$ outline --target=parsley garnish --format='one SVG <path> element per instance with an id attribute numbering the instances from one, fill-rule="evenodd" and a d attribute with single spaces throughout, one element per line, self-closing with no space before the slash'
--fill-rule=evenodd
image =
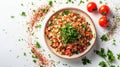
<path id="1" fill-rule="evenodd" d="M 41 10 L 44 12 L 45 13 L 49 12 L 48 11 L 48 9 L 45 8 Z"/>
<path id="2" fill-rule="evenodd" d="M 26 53 L 24 51 L 24 56 L 26 56 Z"/>
<path id="3" fill-rule="evenodd" d="M 111 62 L 115 61 L 115 57 L 112 52 L 112 51 L 108 49 L 107 54 L 109 63 L 110 62 Z"/>
<path id="4" fill-rule="evenodd" d="M 111 64 L 114 60 L 115 62 L 115 57 L 110 49 L 109 48 L 106 54 L 104 48 L 100 48 L 102 49 L 100 51 L 96 50 L 95 49 L 95 53 L 103 58 L 106 62 L 103 61 L 98 64 L 102 67 L 109 67 L 105 64 L 107 64 L 111 67 L 113 67 L 115 66 Z M 106 58 L 107 58 L 107 59 L 106 60 Z"/>
<path id="5" fill-rule="evenodd" d="M 34 27 L 36 28 L 41 28 L 41 25 L 39 24 Z"/>
<path id="6" fill-rule="evenodd" d="M 106 63 L 107 62 L 101 61 L 99 64 L 99 66 L 104 67 L 108 67 Z"/>
<path id="7" fill-rule="evenodd" d="M 27 16 L 25 12 L 23 12 L 22 11 L 21 16 Z"/>
<path id="8" fill-rule="evenodd" d="M 13 16 L 9 16 L 13 19 L 15 17 Z"/>
<path id="9" fill-rule="evenodd" d="M 108 39 L 106 35 L 104 35 L 106 34 L 102 35 L 101 40 L 104 41 L 108 41 Z"/>
<path id="10" fill-rule="evenodd" d="M 64 28 L 60 28 L 60 34 L 62 35 L 61 39 L 65 44 L 68 43 L 72 43 L 76 42 L 79 38 L 79 34 L 75 28 L 73 27 L 68 23 L 66 23 Z"/>
<path id="11" fill-rule="evenodd" d="M 40 42 L 36 42 L 35 46 L 36 44 L 36 48 L 41 48 L 40 44 L 38 43 Z"/>
<path id="12" fill-rule="evenodd" d="M 118 55 L 117 53 L 117 57 L 120 61 L 120 52 Z"/>
<path id="13" fill-rule="evenodd" d="M 50 0 L 49 3 L 50 6 L 54 5 L 52 4 L 54 3 Z"/>
<path id="14" fill-rule="evenodd" d="M 64 10 L 63 14 L 67 15 L 71 12 L 69 10 Z"/>
<path id="15" fill-rule="evenodd" d="M 38 61 L 34 60 L 32 61 L 35 63 Z"/>
<path id="16" fill-rule="evenodd" d="M 82 58 L 82 61 L 83 65 L 89 64 L 87 63 L 91 64 L 91 60 L 89 60 L 86 56 Z"/>

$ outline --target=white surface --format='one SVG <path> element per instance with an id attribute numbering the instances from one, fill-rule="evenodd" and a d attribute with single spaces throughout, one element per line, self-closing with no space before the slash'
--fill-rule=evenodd
<path id="1" fill-rule="evenodd" d="M 32 60 L 30 53 L 29 55 L 30 50 L 28 47 L 27 43 L 24 41 L 19 41 L 17 40 L 22 39 L 27 40 L 27 36 L 28 36 L 26 32 L 27 27 L 26 26 L 26 20 L 27 22 L 30 18 L 30 13 L 31 15 L 30 8 L 33 9 L 39 8 L 37 7 L 43 4 L 48 2 L 44 0 L 41 1 L 37 0 L 0 0 L 0 48 L 0 67 L 33 67 L 38 65 L 32 62 L 33 58 Z M 100 14 L 96 14 L 90 13 L 86 11 L 86 4 L 88 3 L 81 4 L 80 6 L 76 5 L 79 3 L 77 1 L 76 4 L 72 5 L 71 4 L 67 5 L 66 4 L 62 5 L 60 5 L 60 2 L 66 3 L 65 2 L 65 0 L 62 0 L 56 4 L 53 5 L 56 6 L 51 9 L 53 10 L 57 10 L 64 7 L 74 7 L 79 8 L 83 10 L 89 14 L 92 18 L 96 26 L 97 30 L 97 35 L 98 37 L 95 45 L 93 49 L 84 56 L 86 56 L 91 60 L 92 64 L 83 65 L 80 58 L 73 60 L 68 60 L 62 59 L 52 54 L 48 49 L 44 42 L 43 35 L 43 31 L 45 23 L 42 23 L 42 27 L 39 32 L 39 28 L 37 33 L 36 31 L 37 38 L 38 36 L 39 38 L 38 40 L 43 48 L 43 49 L 47 50 L 43 53 L 45 53 L 45 55 L 51 54 L 51 59 L 53 59 L 57 61 L 61 60 L 61 64 L 59 64 L 55 67 L 69 67 L 70 64 L 70 67 L 98 67 L 99 62 L 103 60 L 102 58 L 95 54 L 94 54 L 93 50 L 95 49 L 99 49 L 99 48 L 103 47 L 107 49 L 111 49 L 115 55 L 118 53 L 120 53 L 120 48 L 119 50 L 120 44 L 120 40 L 119 36 L 120 32 L 117 32 L 113 38 L 117 41 L 115 46 L 112 45 L 112 40 L 111 40 L 107 42 L 102 42 L 100 39 L 101 35 L 108 31 L 107 30 L 103 28 L 101 28 L 98 24 L 98 20 L 101 15 Z M 113 7 L 117 5 L 118 4 L 120 4 L 120 0 L 104 0 L 107 1 L 109 6 L 112 11 Z M 23 10 L 24 11 L 27 13 L 27 17 L 21 17 L 20 14 Z M 45 22 L 49 17 L 52 13 L 52 11 L 48 13 L 48 14 L 43 22 Z M 120 66 L 120 61 L 117 60 L 117 57 L 116 59 L 117 61 L 113 64 L 117 65 L 119 64 Z M 16 18 L 12 19 L 9 17 L 13 15 Z M 24 56 L 23 53 L 26 52 L 27 54 L 27 56 Z M 68 66 L 63 66 L 63 62 L 65 65 L 67 62 Z M 33 1 L 35 5 L 31 5 L 31 4 Z M 95 3 L 99 4 L 99 0 Z M 21 5 L 22 2 L 24 5 L 24 7 L 22 6 Z M 101 5 L 98 5 L 98 6 L 99 7 Z M 115 13 L 114 11 L 113 13 Z"/>

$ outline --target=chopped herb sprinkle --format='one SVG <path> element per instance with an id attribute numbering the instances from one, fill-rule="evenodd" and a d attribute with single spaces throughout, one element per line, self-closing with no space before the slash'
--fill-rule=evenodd
<path id="1" fill-rule="evenodd" d="M 50 6 L 54 5 L 52 4 L 54 3 L 50 0 L 49 3 Z"/>
<path id="2" fill-rule="evenodd" d="M 12 19 L 16 17 L 13 16 L 10 16 Z"/>
<path id="3" fill-rule="evenodd" d="M 27 16 L 25 12 L 23 12 L 22 11 L 21 16 Z"/>
<path id="4" fill-rule="evenodd" d="M 91 60 L 89 60 L 86 56 L 82 58 L 82 61 L 83 65 L 89 64 L 87 63 L 91 64 Z"/>
<path id="5" fill-rule="evenodd" d="M 36 42 L 35 46 L 36 44 L 36 48 L 41 48 L 40 44 L 38 43 L 40 42 Z"/>
<path id="6" fill-rule="evenodd" d="M 104 35 L 106 34 L 102 35 L 101 40 L 104 41 L 108 41 L 108 39 L 106 35 Z"/>
<path id="7" fill-rule="evenodd" d="M 120 60 L 120 53 L 118 54 L 117 55 L 117 59 Z"/>

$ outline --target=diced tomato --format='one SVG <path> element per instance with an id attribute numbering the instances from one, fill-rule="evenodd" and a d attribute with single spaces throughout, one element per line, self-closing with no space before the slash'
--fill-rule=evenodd
<path id="1" fill-rule="evenodd" d="M 66 50 L 65 51 L 65 55 L 71 56 L 72 54 L 70 50 L 68 49 Z"/>

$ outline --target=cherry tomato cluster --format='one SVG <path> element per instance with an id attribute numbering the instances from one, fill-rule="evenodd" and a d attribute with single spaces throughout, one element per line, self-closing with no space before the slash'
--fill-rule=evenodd
<path id="1" fill-rule="evenodd" d="M 107 5 L 103 5 L 99 7 L 99 12 L 102 16 L 99 20 L 99 24 L 101 27 L 105 27 L 109 26 L 109 24 L 108 20 L 106 16 L 109 12 L 110 10 L 108 6 Z M 89 2 L 87 5 L 87 10 L 90 12 L 98 11 L 96 10 L 98 9 L 97 6 L 95 2 Z"/>

